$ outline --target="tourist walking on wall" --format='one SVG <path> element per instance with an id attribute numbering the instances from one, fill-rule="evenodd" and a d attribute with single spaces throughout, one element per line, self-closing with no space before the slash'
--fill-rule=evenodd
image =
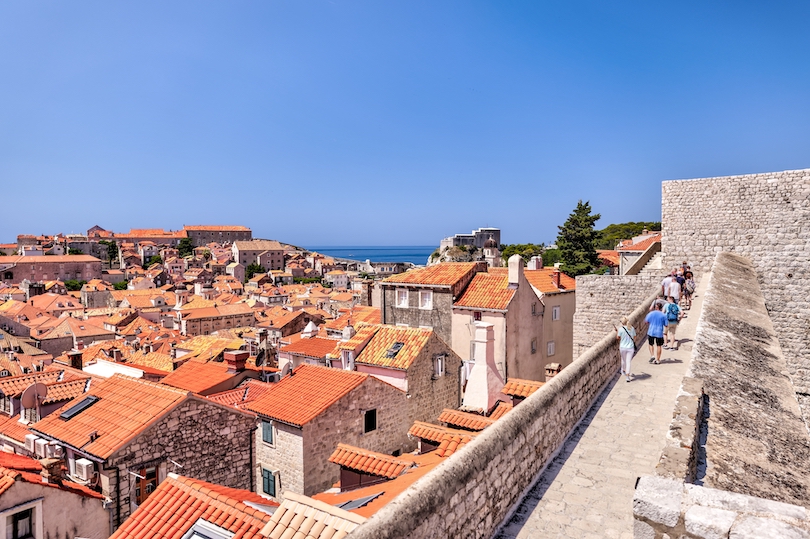
<path id="1" fill-rule="evenodd" d="M 691 307 L 692 297 L 694 293 L 696 286 L 694 280 L 692 271 L 688 267 L 684 272 L 684 281 L 683 290 L 684 308 L 688 311 Z"/>
<path id="2" fill-rule="evenodd" d="M 664 345 L 665 349 L 677 350 L 675 335 L 682 314 L 676 300 L 672 295 L 668 299 L 668 303 L 664 311 L 663 311 L 667 318 L 666 335 L 667 339 Z"/>
<path id="3" fill-rule="evenodd" d="M 682 277 L 678 275 L 675 275 L 670 283 L 669 289 L 669 293 L 668 297 L 674 298 L 675 303 L 678 304 L 680 300 L 681 296 L 681 281 L 683 281 Z"/>
<path id="4" fill-rule="evenodd" d="M 649 361 L 651 363 L 660 364 L 660 359 L 664 342 L 664 329 L 667 325 L 667 317 L 661 310 L 660 306 L 656 303 L 654 309 L 648 313 L 645 319 L 649 326 L 647 331 L 648 335 L 648 341 L 651 357 Z"/>
<path id="5" fill-rule="evenodd" d="M 675 272 L 674 270 L 664 278 L 661 283 L 662 293 L 664 299 L 670 295 L 669 291 L 669 287 L 674 278 Z"/>
<path id="6" fill-rule="evenodd" d="M 631 363 L 635 350 L 635 343 L 634 339 L 636 335 L 635 329 L 629 325 L 629 321 L 627 317 L 621 318 L 621 327 L 617 329 L 617 338 L 620 342 L 621 370 L 621 374 L 625 376 L 627 382 L 631 382 Z"/>

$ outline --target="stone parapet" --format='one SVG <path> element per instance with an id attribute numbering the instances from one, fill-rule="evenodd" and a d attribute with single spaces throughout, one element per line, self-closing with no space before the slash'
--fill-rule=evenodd
<path id="1" fill-rule="evenodd" d="M 596 343 L 559 374 L 523 402 L 383 508 L 352 533 L 350 537 L 363 539 L 426 538 L 489 538 L 495 532 L 545 467 L 557 453 L 571 430 L 575 427 L 605 386 L 616 374 L 619 364 L 619 354 L 612 328 L 607 334 L 603 333 Z M 640 330 L 650 304 L 656 296 L 649 295 L 639 299 L 629 317 L 631 323 Z"/>
<path id="2" fill-rule="evenodd" d="M 634 522 L 634 538 L 639 539 L 662 539 L 666 538 L 695 539 L 761 539 L 766 537 L 776 539 L 810 539 L 810 519 L 804 507 L 684 483 L 680 480 L 654 476 L 644 476 L 639 480 L 633 502 Z"/>

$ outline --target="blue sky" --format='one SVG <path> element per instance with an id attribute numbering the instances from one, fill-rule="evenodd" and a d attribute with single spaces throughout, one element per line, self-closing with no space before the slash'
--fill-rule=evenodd
<path id="1" fill-rule="evenodd" d="M 437 243 L 441 237 L 483 226 L 500 226 L 506 243 L 551 241 L 579 198 L 603 215 L 598 227 L 614 222 L 660 219 L 660 185 L 662 180 L 810 168 L 810 45 L 805 28 L 810 16 L 809 2 L 500 2 L 263 0 L 255 2 L 3 2 L 0 11 L 0 241 L 12 241 L 19 233 L 81 232 L 95 224 L 121 232 L 133 227 L 179 228 L 184 224 L 246 224 L 259 236 L 306 245 L 420 245 Z"/>

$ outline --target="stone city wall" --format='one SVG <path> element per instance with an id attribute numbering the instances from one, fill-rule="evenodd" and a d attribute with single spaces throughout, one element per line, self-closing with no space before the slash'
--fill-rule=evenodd
<path id="1" fill-rule="evenodd" d="M 697 274 L 709 271 L 717 253 L 727 251 L 746 255 L 752 260 L 768 309 L 790 369 L 796 391 L 805 402 L 810 391 L 810 349 L 807 345 L 810 328 L 810 237 L 810 169 L 727 177 L 669 181 L 662 183 L 662 248 L 666 267 L 688 260 Z"/>
<path id="2" fill-rule="evenodd" d="M 619 364 L 619 354 L 612 329 L 559 374 L 523 402 L 383 508 L 350 535 L 354 538 L 367 539 L 422 538 L 490 538 L 549 461 L 553 458 L 570 432 L 577 424 L 606 385 L 616 374 Z M 631 315 L 631 321 L 639 330 L 654 295 L 649 295 Z"/>
<path id="3" fill-rule="evenodd" d="M 652 293 L 660 290 L 660 282 L 664 276 L 652 275 L 584 275 L 576 278 L 576 310 L 574 316 L 574 357 L 578 356 L 603 337 L 605 333 L 613 329 L 612 323 L 618 325 L 621 317 L 631 312 Z"/>
<path id="4" fill-rule="evenodd" d="M 786 365 L 750 260 L 737 254 L 720 253 L 713 264 L 696 333 L 690 369 L 681 386 L 665 446 L 654 475 L 640 478 L 634 499 L 634 535 L 638 539 L 734 537 L 738 538 L 771 537 L 777 538 L 810 537 L 810 521 L 805 507 L 810 506 L 809 462 L 810 442 L 786 370 Z"/>

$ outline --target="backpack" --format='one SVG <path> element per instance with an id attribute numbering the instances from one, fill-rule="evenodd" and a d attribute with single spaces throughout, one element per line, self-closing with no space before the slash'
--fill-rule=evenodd
<path id="1" fill-rule="evenodd" d="M 667 311 L 667 320 L 670 322 L 677 322 L 680 309 L 677 305 L 673 303 L 674 304 L 668 304 Z"/>
<path id="2" fill-rule="evenodd" d="M 686 292 L 690 295 L 694 293 L 695 289 L 695 282 L 691 279 L 690 279 L 686 281 L 684 288 Z"/>

